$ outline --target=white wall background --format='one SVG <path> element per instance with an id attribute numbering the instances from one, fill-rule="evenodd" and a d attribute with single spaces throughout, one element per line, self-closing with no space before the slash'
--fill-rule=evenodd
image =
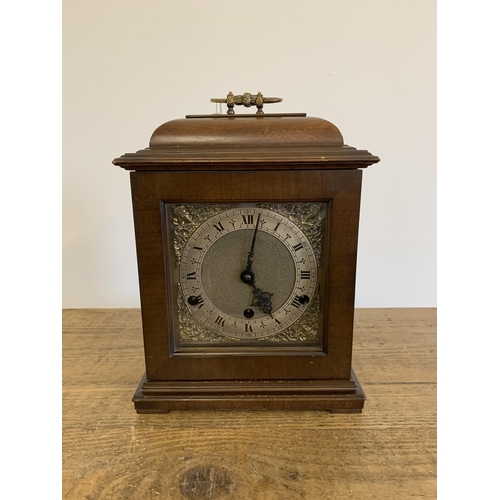
<path id="1" fill-rule="evenodd" d="M 274 105 L 274 112 L 303 112 L 329 120 L 339 127 L 346 143 L 379 156 L 382 162 L 365 170 L 360 229 L 356 307 L 435 307 L 436 301 L 436 9 L 434 0 L 311 0 L 304 2 L 286 0 L 241 2 L 237 0 L 65 0 L 63 10 L 63 308 L 140 307 L 128 172 L 110 164 L 115 157 L 147 147 L 151 133 L 159 124 L 188 114 L 216 112 L 209 98 L 223 96 L 230 90 L 236 93 L 263 91 L 264 95 L 284 97 L 283 104 Z"/>

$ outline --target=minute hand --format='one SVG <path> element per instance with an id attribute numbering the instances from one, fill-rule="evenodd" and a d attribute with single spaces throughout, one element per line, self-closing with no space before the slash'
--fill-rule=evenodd
<path id="1" fill-rule="evenodd" d="M 254 233 L 250 250 L 248 254 L 247 263 L 245 270 L 247 272 L 251 270 L 252 262 L 252 258 L 254 253 L 254 249 L 258 227 L 260 219 L 260 214 L 259 212 L 257 219 L 256 225 Z"/>
<path id="2" fill-rule="evenodd" d="M 257 307 L 266 314 L 271 314 L 272 312 L 271 293 L 265 292 L 255 286 L 255 279 L 254 274 L 251 270 L 252 264 L 252 260 L 258 227 L 260 219 L 260 212 L 257 218 L 257 220 L 255 229 L 250 250 L 248 254 L 246 269 L 241 273 L 240 277 L 243 282 L 249 285 L 253 288 L 253 297 L 251 305 Z"/>

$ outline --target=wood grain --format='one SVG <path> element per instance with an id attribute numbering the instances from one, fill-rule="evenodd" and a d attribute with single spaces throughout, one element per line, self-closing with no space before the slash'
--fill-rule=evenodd
<path id="1" fill-rule="evenodd" d="M 206 115 L 168 121 L 155 130 L 146 149 L 114 159 L 114 164 L 133 171 L 130 175 L 135 228 L 146 372 L 133 399 L 139 413 L 166 412 L 173 410 L 329 410 L 337 412 L 358 412 L 362 410 L 365 397 L 351 364 L 357 247 L 362 169 L 379 161 L 378 157 L 345 145 L 339 129 L 325 119 L 296 115 L 260 115 L 249 117 Z M 172 234 L 174 223 L 168 215 L 168 203 L 222 203 L 285 203 L 289 202 L 326 203 L 328 207 L 324 225 L 322 278 L 317 287 L 320 300 L 320 327 L 313 329 L 321 340 L 321 350 L 293 351 L 294 346 L 283 343 L 270 346 L 246 346 L 239 344 L 237 349 L 214 346 L 201 347 L 195 352 L 178 352 L 174 338 L 179 336 L 178 278 L 174 277 Z M 296 386 L 287 383 L 298 381 L 309 382 L 298 391 Z M 282 382 L 281 387 L 267 385 Z"/>
<path id="2" fill-rule="evenodd" d="M 436 498 L 436 311 L 432 309 L 356 309 L 353 364 L 368 397 L 363 415 L 335 415 L 319 411 L 280 412 L 220 411 L 174 411 L 167 415 L 136 415 L 131 398 L 144 369 L 140 311 L 134 309 L 64 310 L 63 359 L 63 498 L 68 499 L 245 499 L 383 499 Z"/>
<path id="3" fill-rule="evenodd" d="M 158 127 L 153 134 L 148 148 L 132 153 L 128 153 L 114 160 L 113 164 L 128 170 L 220 170 L 287 170 L 297 168 L 304 170 L 316 169 L 350 169 L 365 168 L 381 160 L 367 151 L 344 145 L 342 134 L 335 125 L 323 119 L 298 115 L 290 116 L 278 116 L 270 114 L 262 116 L 220 116 L 215 115 L 191 116 L 186 119 L 171 120 Z"/>
<path id="4" fill-rule="evenodd" d="M 131 179 L 145 348 L 147 379 L 157 381 L 187 380 L 290 379 L 349 379 L 351 375 L 351 356 L 358 229 L 362 174 L 361 170 L 315 171 L 306 172 L 295 171 L 243 172 L 132 172 Z M 254 200 L 277 203 L 288 201 L 330 201 L 331 210 L 324 261 L 328 262 L 323 290 L 325 297 L 325 335 L 328 348 L 325 356 L 315 358 L 313 363 L 304 356 L 281 356 L 286 350 L 273 356 L 235 356 L 196 358 L 170 356 L 172 350 L 168 340 L 174 336 L 173 325 L 169 318 L 176 314 L 176 282 L 170 279 L 168 265 L 170 248 L 164 242 L 160 204 L 164 202 L 181 202 L 236 203 Z M 168 327 L 171 334 L 165 334 Z"/>

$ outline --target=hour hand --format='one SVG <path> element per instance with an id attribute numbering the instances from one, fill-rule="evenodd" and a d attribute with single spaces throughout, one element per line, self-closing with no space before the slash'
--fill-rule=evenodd
<path id="1" fill-rule="evenodd" d="M 263 292 L 261 289 L 254 287 L 252 303 L 252 306 L 256 306 L 266 314 L 271 314 L 272 308 L 271 298 L 273 294 L 267 292 Z"/>
<path id="2" fill-rule="evenodd" d="M 254 274 L 250 271 L 243 271 L 241 274 L 241 278 L 243 282 L 250 285 L 253 289 L 253 296 L 251 304 L 252 306 L 257 307 L 266 314 L 271 314 L 272 309 L 272 305 L 271 298 L 273 294 L 268 292 L 264 292 L 259 288 L 256 287 L 254 283 Z"/>

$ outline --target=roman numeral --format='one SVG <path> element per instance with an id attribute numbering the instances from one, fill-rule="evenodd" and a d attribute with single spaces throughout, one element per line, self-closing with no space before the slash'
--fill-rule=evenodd
<path id="1" fill-rule="evenodd" d="M 274 231 L 278 231 L 277 230 L 280 225 L 279 221 L 274 228 Z"/>
<path id="2" fill-rule="evenodd" d="M 299 308 L 301 304 L 300 303 L 298 295 L 297 297 L 296 295 L 291 304 L 291 305 L 295 307 L 295 308 Z"/>
<path id="3" fill-rule="evenodd" d="M 221 222 L 216 223 L 218 224 L 214 224 L 215 229 L 220 232 L 224 230 L 224 227 L 223 227 Z"/>
<path id="4" fill-rule="evenodd" d="M 196 297 L 197 301 L 198 308 L 200 309 L 202 308 L 204 304 L 204 300 L 201 295 L 200 295 Z"/>
<path id="5" fill-rule="evenodd" d="M 293 248 L 296 252 L 303 248 L 303 247 L 302 243 L 298 243 L 297 245 L 293 246 Z"/>
<path id="6" fill-rule="evenodd" d="M 196 271 L 192 272 L 187 274 L 187 280 L 195 280 L 196 278 Z"/>
<path id="7" fill-rule="evenodd" d="M 280 325 L 282 323 L 276 318 L 274 318 L 276 324 Z"/>
<path id="8" fill-rule="evenodd" d="M 222 316 L 217 316 L 216 321 L 215 319 L 215 323 L 221 326 L 222 327 L 224 326 L 225 322 L 224 318 L 220 317 Z"/>
<path id="9" fill-rule="evenodd" d="M 251 324 L 247 323 L 245 323 L 245 332 L 253 332 L 253 330 Z"/>
<path id="10" fill-rule="evenodd" d="M 310 279 L 311 274 L 310 271 L 305 271 L 301 270 L 301 274 L 300 279 Z"/>
<path id="11" fill-rule="evenodd" d="M 245 224 L 253 224 L 254 222 L 254 216 L 252 215 L 246 215 L 248 216 L 242 215 L 244 225 Z"/>
<path id="12" fill-rule="evenodd" d="M 203 248 L 195 246 L 192 248 L 200 251 L 204 250 L 203 249 Z"/>

